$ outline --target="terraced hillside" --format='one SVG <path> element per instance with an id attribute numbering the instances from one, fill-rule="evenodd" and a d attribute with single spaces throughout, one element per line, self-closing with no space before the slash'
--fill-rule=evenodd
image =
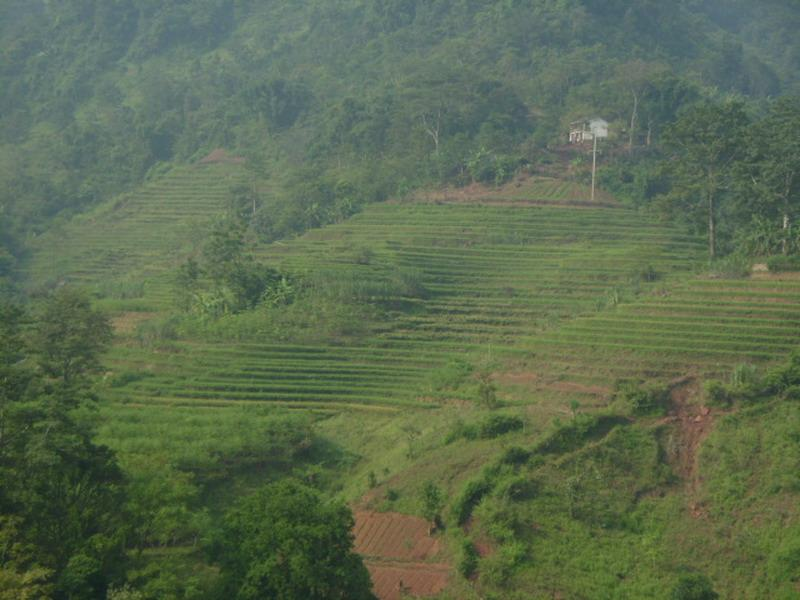
<path id="1" fill-rule="evenodd" d="M 125 299 L 137 299 L 137 305 L 142 305 L 145 297 L 149 307 L 157 309 L 169 307 L 172 270 L 178 257 L 186 256 L 201 242 L 196 233 L 206 231 L 210 222 L 225 213 L 229 188 L 244 176 L 243 167 L 231 164 L 208 164 L 176 168 L 133 192 L 118 197 L 42 236 L 32 244 L 33 257 L 29 267 L 30 280 L 40 284 L 68 281 L 92 288 L 101 295 Z"/>
<path id="2" fill-rule="evenodd" d="M 733 366 L 742 363 L 760 364 L 783 360 L 796 345 L 800 330 L 800 280 L 796 276 L 763 274 L 747 279 L 720 279 L 697 277 L 665 286 L 639 298 L 594 315 L 581 317 L 538 337 L 533 347 L 535 356 L 531 363 L 549 372 L 552 379 L 568 379 L 586 385 L 607 383 L 610 375 L 618 377 L 633 376 L 668 379 L 688 375 L 725 378 Z"/>
<path id="3" fill-rule="evenodd" d="M 389 406 L 427 404 L 436 391 L 436 371 L 470 355 L 527 355 L 529 341 L 575 316 L 594 314 L 605 307 L 610 295 L 630 295 L 653 287 L 648 274 L 657 273 L 665 281 L 685 277 L 696 260 L 699 242 L 636 212 L 621 208 L 574 209 L 557 206 L 521 207 L 408 203 L 386 203 L 369 209 L 344 223 L 311 232 L 298 239 L 261 248 L 260 259 L 293 273 L 326 272 L 332 280 L 380 281 L 411 273 L 425 290 L 418 298 L 399 298 L 378 329 L 344 345 L 297 345 L 254 336 L 246 343 L 175 342 L 171 352 L 161 352 L 155 362 L 150 351 L 132 344 L 115 351 L 114 361 L 119 369 L 148 375 L 114 390 L 121 400 L 165 404 L 245 402 Z"/>
<path id="4" fill-rule="evenodd" d="M 550 399 L 562 405 L 567 398 L 589 398 L 601 405 L 617 378 L 635 376 L 666 379 L 686 374 L 722 374 L 741 361 L 768 361 L 785 355 L 800 324 L 799 281 L 769 278 L 737 280 L 708 279 L 697 276 L 704 244 L 648 215 L 615 204 L 568 206 L 579 187 L 538 180 L 520 187 L 532 191 L 545 184 L 552 193 L 547 205 L 494 203 L 482 196 L 465 202 L 389 202 L 372 206 L 345 222 L 309 232 L 299 238 L 258 248 L 260 260 L 303 277 L 324 272 L 330 281 L 345 280 L 366 284 L 411 277 L 420 293 L 388 302 L 380 323 L 355 335 L 325 342 L 296 342 L 259 330 L 257 314 L 243 339 L 204 337 L 173 339 L 155 347 L 124 334 L 109 359 L 114 371 L 109 392 L 116 401 L 141 405 L 223 406 L 262 403 L 321 408 L 427 406 L 451 393 L 446 382 L 448 370 L 479 362 L 500 366 L 495 376 L 507 401 L 524 404 Z M 195 250 L 209 221 L 221 212 L 229 185 L 243 174 L 235 164 L 185 167 L 42 238 L 31 269 L 34 281 L 62 276 L 94 287 L 115 281 L 144 284 L 141 295 L 117 319 L 130 329 L 168 307 L 172 273 L 178 260 Z"/>

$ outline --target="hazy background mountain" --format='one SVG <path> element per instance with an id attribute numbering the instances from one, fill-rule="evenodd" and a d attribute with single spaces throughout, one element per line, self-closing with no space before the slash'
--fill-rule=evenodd
<path id="1" fill-rule="evenodd" d="M 758 99 L 796 90 L 800 51 L 792 39 L 800 23 L 800 8 L 796 2 L 690 1 L 663 3 L 646 0 L 603 2 L 591 0 L 477 2 L 466 0 L 355 0 L 271 2 L 245 0 L 145 1 L 5 1 L 0 9 L 0 201 L 6 228 L 38 232 L 63 211 L 72 213 L 139 181 L 162 163 L 187 161 L 221 145 L 250 157 L 252 167 L 266 174 L 292 172 L 304 167 L 300 180 L 321 182 L 321 189 L 284 192 L 290 197 L 318 195 L 314 203 L 334 212 L 429 183 L 459 182 L 469 161 L 489 160 L 507 171 L 561 139 L 565 121 L 595 111 L 623 125 L 630 119 L 631 90 L 648 85 L 658 88 L 639 118 L 657 130 L 689 96 L 737 94 Z M 330 215 L 285 217 L 289 222 L 263 225 L 275 236 L 294 229 L 298 220 L 330 220 Z M 430 130 L 439 127 L 438 149 Z"/>

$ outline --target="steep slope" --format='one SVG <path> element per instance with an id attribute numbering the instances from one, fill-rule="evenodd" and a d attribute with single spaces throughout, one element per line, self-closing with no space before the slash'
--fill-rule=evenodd
<path id="1" fill-rule="evenodd" d="M 249 448 L 263 443 L 254 424 L 271 422 L 271 407 L 292 407 L 315 419 L 315 429 L 342 447 L 340 494 L 360 507 L 419 514 L 418 489 L 425 480 L 440 482 L 453 512 L 469 498 L 465 490 L 485 490 L 471 500 L 469 526 L 449 528 L 441 541 L 443 553 L 420 567 L 432 591 L 448 580 L 452 597 L 474 598 L 469 581 L 448 574 L 458 545 L 471 538 L 482 552 L 480 586 L 505 594 L 503 581 L 517 572 L 519 591 L 563 590 L 568 596 L 631 590 L 658 598 L 683 562 L 641 565 L 621 544 L 639 543 L 655 523 L 633 524 L 650 508 L 671 523 L 652 548 L 685 543 L 708 572 L 714 545 L 732 551 L 709 532 L 708 542 L 691 533 L 692 522 L 739 531 L 705 479 L 730 477 L 702 460 L 705 436 L 715 444 L 738 444 L 727 425 L 723 437 L 714 434 L 726 411 L 708 411 L 698 386 L 663 418 L 606 415 L 617 379 L 642 377 L 652 383 L 725 376 L 739 363 L 775 364 L 791 350 L 800 318 L 797 278 L 763 274 L 738 280 L 703 276 L 702 241 L 610 199 L 592 206 L 583 187 L 533 179 L 500 190 L 428 196 L 373 205 L 354 217 L 294 239 L 254 248 L 258 259 L 313 284 L 310 299 L 206 320 L 174 313 L 170 289 L 177 264 L 197 252 L 213 219 L 224 212 L 228 186 L 245 176 L 236 164 L 184 167 L 63 226 L 37 239 L 30 279 L 43 283 L 64 277 L 59 264 L 68 265 L 67 277 L 106 295 L 101 301 L 115 316 L 119 336 L 106 361 L 102 438 L 129 460 L 162 460 L 165 450 L 190 465 L 194 456 L 214 456 L 217 448 Z M 497 414 L 479 407 L 487 392 L 524 426 L 501 441 L 465 432 Z M 385 563 L 380 552 L 370 562 L 384 598 L 395 597 L 414 567 Z M 327 330 L 326 322 L 337 318 L 323 291 L 355 288 L 356 296 L 332 296 L 350 321 L 361 318 L 347 330 Z M 526 526 L 513 535 L 501 527 L 505 513 Z M 735 577 L 721 567 L 713 573 L 728 588 L 737 585 Z M 691 463 L 691 484 L 676 483 Z M 522 556 L 523 548 L 543 556 L 532 562 Z M 582 565 L 589 555 L 603 557 L 603 562 Z M 135 298 L 123 298 L 119 290 L 136 289 Z M 771 445 L 763 449 L 765 461 L 774 461 Z M 703 436 L 681 436 L 683 425 Z M 554 539 L 542 537 L 539 531 L 562 532 Z"/>

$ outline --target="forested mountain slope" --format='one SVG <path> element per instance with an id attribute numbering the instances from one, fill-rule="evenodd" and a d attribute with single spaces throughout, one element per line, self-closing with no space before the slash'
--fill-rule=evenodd
<path id="1" fill-rule="evenodd" d="M 283 197 L 321 209 L 325 214 L 291 214 L 261 225 L 273 237 L 353 209 L 353 205 L 435 181 L 458 181 L 466 176 L 499 177 L 563 134 L 562 125 L 572 117 L 596 112 L 630 125 L 633 91 L 642 96 L 633 138 L 639 141 L 658 132 L 685 100 L 713 90 L 763 97 L 796 89 L 798 56 L 791 39 L 800 12 L 794 3 L 702 2 L 595 2 L 591 0 L 482 2 L 463 0 L 348 0 L 263 3 L 245 0 L 172 1 L 168 2 L 71 0 L 60 2 L 8 0 L 0 9 L 0 206 L 15 229 L 41 230 L 61 211 L 75 212 L 142 179 L 158 162 L 182 161 L 218 146 L 233 147 L 253 158 L 254 167 L 270 174 L 302 169 Z"/>

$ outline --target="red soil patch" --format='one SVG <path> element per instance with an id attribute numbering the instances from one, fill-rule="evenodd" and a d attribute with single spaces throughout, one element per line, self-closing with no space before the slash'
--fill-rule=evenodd
<path id="1" fill-rule="evenodd" d="M 699 465 L 699 452 L 702 444 L 713 429 L 716 415 L 711 408 L 689 402 L 699 391 L 698 381 L 690 377 L 674 382 L 670 397 L 672 406 L 669 415 L 663 422 L 675 424 L 675 441 L 671 459 L 674 467 L 685 483 L 689 500 L 689 509 L 694 518 L 706 517 L 707 512 L 698 497 L 702 481 Z"/>
<path id="2" fill-rule="evenodd" d="M 596 202 L 591 202 L 588 198 L 578 197 L 568 197 L 559 199 L 536 197 L 538 193 L 536 188 L 531 188 L 531 184 L 540 183 L 542 178 L 523 174 L 512 181 L 499 187 L 488 186 L 480 183 L 475 183 L 459 188 L 450 187 L 442 189 L 425 192 L 414 197 L 412 201 L 442 204 L 488 204 L 500 206 L 568 206 L 578 208 L 619 207 L 619 203 L 609 194 L 598 191 Z M 570 184 L 570 182 L 548 177 L 547 182 Z"/>
<path id="3" fill-rule="evenodd" d="M 211 164 L 244 164 L 245 158 L 231 155 L 223 149 L 219 148 L 214 150 L 202 159 L 198 161 L 198 164 L 204 165 Z"/>
<path id="4" fill-rule="evenodd" d="M 380 600 L 399 600 L 405 597 L 428 597 L 440 593 L 447 585 L 451 571 L 449 565 L 428 561 L 435 558 L 440 550 L 440 541 L 430 535 L 430 522 L 420 518 L 396 513 L 379 513 L 368 511 L 356 511 L 355 516 L 354 538 L 356 551 L 363 556 L 373 582 L 373 591 Z"/>
<path id="5" fill-rule="evenodd" d="M 407 563 L 395 565 L 366 562 L 373 582 L 373 591 L 380 600 L 399 600 L 410 597 L 429 597 L 440 593 L 446 588 L 450 574 L 450 569 L 446 565 L 414 564 Z"/>
<path id="6" fill-rule="evenodd" d="M 355 548 L 358 553 L 368 557 L 378 557 L 382 559 L 414 561 L 422 561 L 430 559 L 440 551 L 440 541 L 429 534 L 430 523 L 422 518 L 394 513 L 358 512 L 354 515 L 356 523 L 354 528 Z"/>

